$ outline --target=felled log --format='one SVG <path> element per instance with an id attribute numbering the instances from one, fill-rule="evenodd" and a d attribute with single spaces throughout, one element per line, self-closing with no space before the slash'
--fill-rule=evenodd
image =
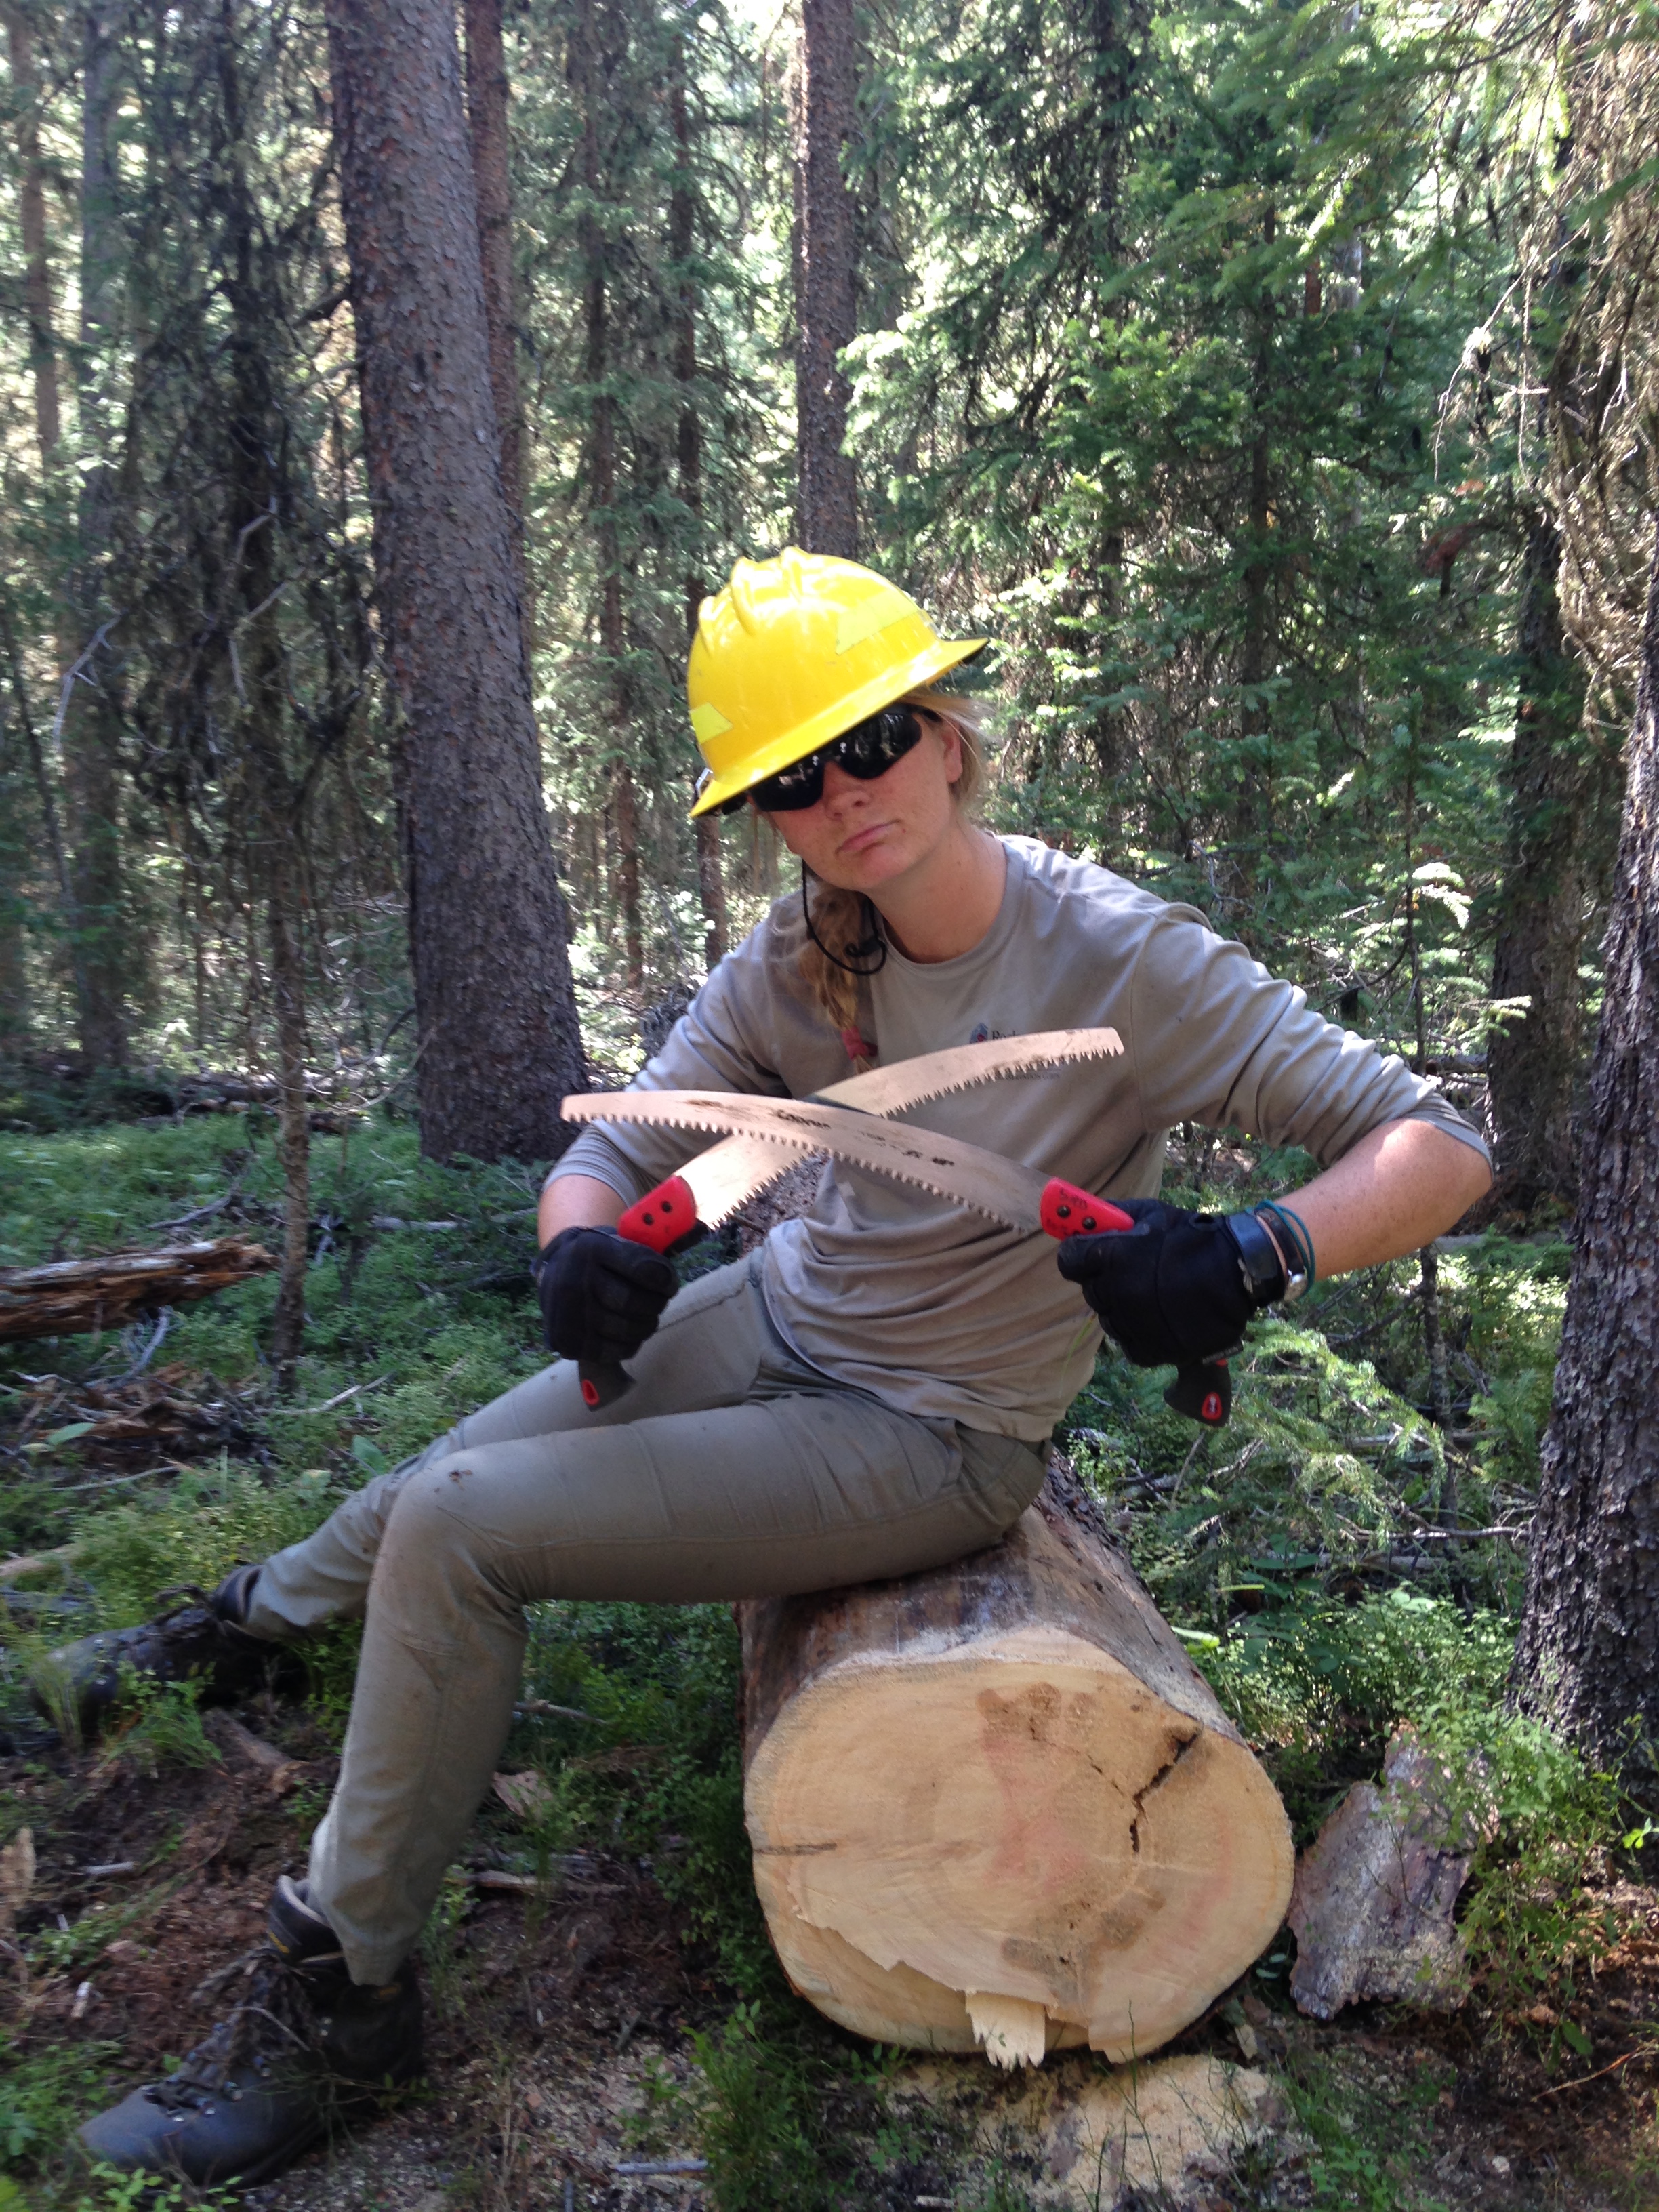
<path id="1" fill-rule="evenodd" d="M 76 1334 L 123 1326 L 140 1314 L 188 1304 L 276 1267 L 276 1261 L 259 1244 L 234 1238 L 199 1242 L 156 1251 L 134 1252 L 56 1262 L 31 1268 L 0 1270 L 0 1341 Z"/>
<path id="2" fill-rule="evenodd" d="M 1060 1462 L 1036 1503 L 998 1546 L 950 1566 L 901 1580 L 743 1607 L 745 1808 L 757 1886 L 775 1948 L 794 1988 L 846 2027 L 884 2043 L 986 2053 L 1002 2064 L 1039 2063 L 1047 2051 L 1085 2043 L 1116 2062 L 1156 2049 L 1192 2020 L 1259 1954 L 1280 1925 L 1292 1884 L 1291 1832 L 1278 1794 L 1114 1545 L 1097 1506 Z"/>

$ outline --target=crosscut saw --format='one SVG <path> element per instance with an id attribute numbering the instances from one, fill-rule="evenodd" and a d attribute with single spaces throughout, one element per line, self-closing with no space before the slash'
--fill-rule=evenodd
<path id="1" fill-rule="evenodd" d="M 562 1108 L 568 1120 L 623 1121 L 727 1133 L 726 1140 L 694 1159 L 624 1212 L 616 1226 L 631 1240 L 666 1254 L 727 1218 L 746 1200 L 806 1156 L 819 1152 L 965 1205 L 1006 1225 L 1054 1237 L 1132 1230 L 1133 1219 L 1119 1207 L 1066 1181 L 959 1140 L 883 1119 L 939 1096 L 1002 1077 L 1037 1074 L 1122 1051 L 1115 1030 L 1064 1030 L 1000 1040 L 917 1058 L 851 1079 L 804 1100 L 722 1091 L 627 1091 L 570 1097 Z M 1167 1396 L 1170 1404 L 1210 1426 L 1225 1422 L 1231 1401 L 1231 1377 L 1224 1358 L 1182 1367 Z M 631 1385 L 624 1370 L 609 1363 L 582 1363 L 580 1382 L 584 1401 L 594 1408 L 612 1402 Z"/>

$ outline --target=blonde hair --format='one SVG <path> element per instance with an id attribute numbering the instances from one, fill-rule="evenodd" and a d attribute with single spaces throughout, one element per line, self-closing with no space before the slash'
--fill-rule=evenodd
<path id="1" fill-rule="evenodd" d="M 874 969 L 854 973 L 871 955 L 869 902 L 858 892 L 829 885 L 805 871 L 802 898 L 809 901 L 810 933 L 799 957 L 799 969 L 813 1002 L 848 1044 L 849 1055 L 861 1072 L 874 1054 L 854 1048 L 870 1042 L 859 1030 L 860 983 Z M 983 779 L 985 740 L 981 702 L 969 696 L 923 690 L 907 694 L 895 704 L 909 705 L 951 725 L 961 740 L 963 770 L 953 788 L 957 805 L 964 810 L 970 806 Z M 829 954 L 837 955 L 850 966 L 842 967 Z"/>

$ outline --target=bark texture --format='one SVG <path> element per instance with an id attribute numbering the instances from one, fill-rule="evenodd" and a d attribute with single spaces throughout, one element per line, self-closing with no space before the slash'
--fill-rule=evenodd
<path id="1" fill-rule="evenodd" d="M 744 1639 L 745 1808 L 758 1887 L 777 1951 L 794 1986 L 842 2025 L 885 2042 L 986 2052 L 1004 2064 L 1039 2063 L 1047 2050 L 1086 2043 L 1116 2060 L 1157 2049 L 1243 1971 L 1278 1928 L 1291 1889 L 1290 1830 L 1276 1792 L 1100 1525 L 1089 1497 L 1058 1462 L 1036 1503 L 996 1547 L 947 1567 L 896 1581 L 740 1607 Z"/>
<path id="2" fill-rule="evenodd" d="M 1498 1180 L 1484 1210 L 1530 1211 L 1542 1198 L 1576 1202 L 1578 1171 L 1573 1121 L 1583 1039 L 1583 994 L 1578 971 L 1590 918 L 1604 887 L 1613 771 L 1584 735 L 1583 678 L 1565 641 L 1558 592 L 1561 544 L 1553 517 L 1541 510 L 1533 519 L 1526 545 L 1518 621 L 1521 694 L 1508 775 L 1508 825 L 1492 981 L 1493 998 L 1530 1001 L 1523 1017 L 1497 1025 L 1487 1042 L 1488 1088 Z"/>
<path id="3" fill-rule="evenodd" d="M 698 410 L 696 323 L 698 295 L 693 265 L 696 207 L 692 183 L 693 154 L 686 88 L 684 43 L 677 38 L 672 46 L 669 105 L 676 151 L 676 169 L 670 200 L 669 255 L 675 278 L 673 371 L 682 394 L 677 431 L 677 455 L 681 495 L 695 530 L 700 532 L 702 507 L 702 424 Z M 723 873 L 718 816 L 702 816 L 694 823 L 700 897 L 705 924 L 705 965 L 711 971 L 729 948 L 729 921 Z M 696 636 L 700 605 L 706 592 L 694 544 L 685 580 L 685 609 L 688 643 Z"/>
<path id="4" fill-rule="evenodd" d="M 25 265 L 24 290 L 37 437 L 43 463 L 50 463 L 61 438 L 61 416 L 50 266 L 47 245 L 44 182 L 36 104 L 39 94 L 32 29 L 26 15 L 15 9 L 5 12 L 14 96 L 18 104 L 16 136 L 19 171 L 19 214 Z"/>
<path id="5" fill-rule="evenodd" d="M 92 1070 L 120 1066 L 127 1052 L 120 842 L 119 710 L 116 653 L 111 637 L 118 611 L 109 601 L 107 572 L 116 500 L 117 398 L 113 386 L 115 348 L 120 323 L 123 258 L 114 156 L 114 133 L 122 88 L 117 35 L 121 16 L 112 0 L 93 0 L 83 15 L 80 349 L 76 373 L 81 434 L 90 460 L 82 477 L 73 595 L 80 644 L 63 712 L 63 762 L 71 847 L 72 928 L 76 940 L 77 1032 L 83 1059 Z"/>
<path id="6" fill-rule="evenodd" d="M 229 350 L 234 368 L 230 516 L 239 554 L 231 589 L 240 612 L 243 643 L 237 683 L 246 790 L 241 817 L 250 882 L 265 921 L 277 1048 L 278 1151 L 283 1175 L 284 1231 L 281 1273 L 272 1323 L 271 1355 L 281 1387 L 290 1388 L 303 1344 L 310 1223 L 305 972 L 303 950 L 305 858 L 302 780 L 289 769 L 288 694 L 277 606 L 283 579 L 276 546 L 291 505 L 284 465 L 289 431 L 267 364 L 270 303 L 262 296 L 257 261 L 258 219 L 246 171 L 246 124 L 237 55 L 236 25 L 228 0 L 221 10 L 216 55 L 226 140 L 216 151 L 226 217 L 224 287 L 230 309 Z"/>
<path id="7" fill-rule="evenodd" d="M 534 622 L 525 548 L 524 419 L 517 366 L 517 331 L 507 108 L 509 89 L 504 53 L 501 0 L 465 0 L 466 93 L 470 140 L 477 203 L 481 265 L 488 335 L 490 386 L 495 410 L 502 487 L 508 507 L 527 658 L 533 644 Z"/>
<path id="8" fill-rule="evenodd" d="M 854 16 L 851 0 L 803 0 L 799 50 L 795 138 L 793 255 L 797 333 L 798 540 L 805 550 L 855 560 L 859 549 L 854 463 L 843 451 L 851 385 L 837 363 L 839 354 L 856 335 L 856 211 L 842 164 L 854 128 Z"/>
<path id="9" fill-rule="evenodd" d="M 614 755 L 609 824 L 614 841 L 612 881 L 621 914 L 628 983 L 636 992 L 643 983 L 643 957 L 637 797 L 626 750 L 632 705 L 628 681 L 621 553 L 617 523 L 617 406 L 607 383 L 610 368 L 609 272 L 604 229 L 597 213 L 605 186 L 599 134 L 610 101 L 597 0 L 582 0 L 574 50 L 582 115 L 581 161 L 588 202 L 580 226 L 585 266 L 584 311 L 585 371 L 592 401 L 587 455 L 588 501 L 599 554 L 599 646 L 609 672 Z"/>
<path id="10" fill-rule="evenodd" d="M 491 386 L 475 189 L 465 118 L 453 14 L 434 0 L 330 0 L 327 17 L 383 627 L 405 720 L 400 793 L 418 1025 L 422 1145 L 428 1155 L 548 1159 L 568 1143 L 558 1102 L 583 1084 L 581 1048 L 568 968 L 564 911 L 549 838 Z"/>
<path id="11" fill-rule="evenodd" d="M 1655 1267 L 1655 1224 L 1659 1221 L 1659 557 L 1650 574 L 1637 707 L 1628 750 L 1625 808 L 1605 954 L 1605 996 L 1583 1125 L 1576 1243 L 1550 1426 L 1547 1434 L 1513 1691 L 1520 1705 L 1559 1725 L 1597 1756 L 1616 1755 L 1632 1722 L 1639 1729 L 1647 1766 L 1659 1723 L 1659 1491 L 1654 1438 L 1659 1432 L 1659 1267 Z"/>

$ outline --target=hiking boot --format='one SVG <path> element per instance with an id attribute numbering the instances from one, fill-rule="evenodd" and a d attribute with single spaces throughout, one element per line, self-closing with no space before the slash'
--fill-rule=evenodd
<path id="1" fill-rule="evenodd" d="M 36 1669 L 30 1691 L 37 1708 L 65 1734 L 91 1737 L 123 1695 L 125 1668 L 160 1683 L 196 1677 L 210 1702 L 228 1702 L 263 1686 L 272 1675 L 294 1674 L 300 1662 L 284 1647 L 252 1634 L 243 1626 L 259 1565 L 239 1566 L 210 1594 L 193 1585 L 180 1585 L 175 1593 L 185 1601 L 149 1623 L 85 1637 L 49 1654 Z"/>
<path id="2" fill-rule="evenodd" d="M 204 2185 L 234 2181 L 251 2185 L 278 2173 L 344 2119 L 371 2111 L 377 2094 L 412 2080 L 421 2067 L 421 1997 L 411 1960 L 382 1988 L 352 1984 L 334 1931 L 308 1900 L 306 1884 L 282 1877 L 269 1908 L 266 1936 L 240 2001 L 168 2078 L 140 2088 L 78 2130 L 78 2145 L 89 2160 Z"/>

